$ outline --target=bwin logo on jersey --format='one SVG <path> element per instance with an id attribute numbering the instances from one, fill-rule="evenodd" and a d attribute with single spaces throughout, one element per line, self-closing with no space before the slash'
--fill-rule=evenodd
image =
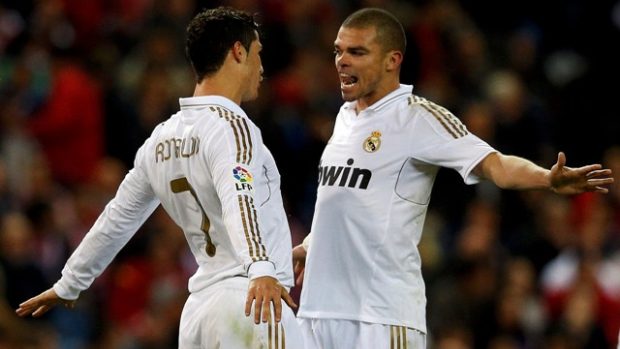
<path id="1" fill-rule="evenodd" d="M 253 189 L 251 183 L 253 182 L 253 178 L 250 172 L 246 169 L 240 166 L 236 166 L 233 170 L 233 178 L 236 180 L 235 185 L 236 190 L 239 191 L 245 190 L 252 191 Z"/>
<path id="2" fill-rule="evenodd" d="M 318 179 L 319 185 L 326 186 L 324 185 L 332 186 L 336 185 L 340 187 L 346 186 L 350 188 L 355 188 L 356 186 L 360 189 L 367 189 L 370 180 L 372 175 L 371 171 L 367 169 L 354 168 L 350 167 L 355 161 L 351 158 L 346 161 L 349 167 L 339 166 L 325 166 L 319 165 L 319 177 Z"/>

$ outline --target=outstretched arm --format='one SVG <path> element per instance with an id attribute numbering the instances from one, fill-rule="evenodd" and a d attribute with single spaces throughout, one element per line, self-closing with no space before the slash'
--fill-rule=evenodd
<path id="1" fill-rule="evenodd" d="M 566 167 L 566 157 L 563 152 L 559 152 L 557 161 L 550 170 L 545 169 L 524 158 L 496 153 L 490 154 L 475 167 L 474 172 L 478 176 L 491 180 L 502 189 L 549 189 L 559 194 L 571 195 L 586 192 L 608 193 L 608 189 L 603 187 L 614 182 L 611 169 L 603 169 L 599 163 L 576 168 Z"/>

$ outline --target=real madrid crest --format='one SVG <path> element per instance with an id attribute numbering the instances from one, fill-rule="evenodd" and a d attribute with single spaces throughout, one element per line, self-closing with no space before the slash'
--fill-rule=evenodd
<path id="1" fill-rule="evenodd" d="M 381 142 L 381 132 L 377 131 L 373 131 L 369 137 L 364 140 L 363 145 L 363 149 L 367 152 L 372 153 L 376 151 L 380 148 Z"/>

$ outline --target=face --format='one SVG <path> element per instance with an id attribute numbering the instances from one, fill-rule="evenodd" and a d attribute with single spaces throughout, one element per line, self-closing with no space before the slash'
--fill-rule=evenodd
<path id="1" fill-rule="evenodd" d="M 256 33 L 256 39 L 251 44 L 246 63 L 248 70 L 247 85 L 247 89 L 241 101 L 248 101 L 256 99 L 258 96 L 258 90 L 263 77 L 263 69 L 260 54 L 262 47 L 258 33 Z"/>
<path id="2" fill-rule="evenodd" d="M 375 27 L 365 28 L 353 28 L 341 27 L 334 44 L 335 64 L 339 75 L 342 98 L 346 101 L 353 101 L 358 100 L 358 107 L 364 108 L 372 104 L 393 90 L 394 86 L 398 87 L 398 75 L 391 74 L 393 68 L 390 62 L 392 52 L 385 52 L 376 40 L 376 31 Z"/>

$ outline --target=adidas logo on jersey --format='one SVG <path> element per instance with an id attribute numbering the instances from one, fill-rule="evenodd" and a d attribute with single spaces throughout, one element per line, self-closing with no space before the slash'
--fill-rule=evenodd
<path id="1" fill-rule="evenodd" d="M 372 172 L 368 169 L 353 168 L 351 166 L 355 161 L 351 158 L 347 160 L 347 167 L 343 166 L 325 166 L 319 165 L 319 175 L 318 179 L 319 185 L 324 186 L 326 185 L 331 186 L 347 187 L 352 188 L 367 189 L 369 183 L 372 175 Z"/>

